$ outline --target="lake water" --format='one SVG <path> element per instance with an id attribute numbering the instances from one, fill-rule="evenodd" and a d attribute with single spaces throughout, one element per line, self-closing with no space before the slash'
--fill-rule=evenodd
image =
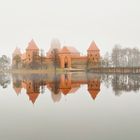
<path id="1" fill-rule="evenodd" d="M 71 74 L 45 75 L 34 75 L 36 74 L 28 75 L 23 75 L 17 74 L 13 75 L 1 74 L 0 77 L 0 140 L 104 140 L 139 140 L 140 138 L 140 75 L 103 75 L 88 73 L 69 73 Z"/>

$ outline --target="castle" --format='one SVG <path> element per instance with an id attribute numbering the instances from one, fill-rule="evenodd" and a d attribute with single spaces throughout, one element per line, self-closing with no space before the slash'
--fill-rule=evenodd
<path id="1" fill-rule="evenodd" d="M 67 46 L 63 46 L 61 49 L 61 46 L 58 40 L 54 40 L 51 44 L 51 46 L 48 52 L 44 55 L 42 50 L 39 49 L 39 48 L 33 39 L 28 43 L 28 45 L 25 52 L 23 53 L 22 54 L 19 48 L 17 48 L 15 49 L 12 55 L 12 68 L 15 69 L 25 68 L 25 69 L 29 68 L 34 69 L 47 69 L 51 67 L 58 67 L 63 69 L 66 68 L 85 69 L 88 67 L 96 67 L 100 65 L 100 51 L 95 42 L 93 40 L 87 50 L 87 55 L 84 56 L 80 55 L 80 53 L 76 48 Z"/>

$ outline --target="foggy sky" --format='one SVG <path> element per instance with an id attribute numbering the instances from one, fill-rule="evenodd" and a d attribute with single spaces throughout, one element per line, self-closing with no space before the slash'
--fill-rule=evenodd
<path id="1" fill-rule="evenodd" d="M 5 54 L 10 56 L 16 46 L 20 47 L 23 51 L 27 46 L 28 42 L 33 38 L 36 42 L 38 46 L 46 51 L 48 50 L 50 45 L 51 39 L 55 38 L 59 39 L 62 45 L 66 45 L 75 46 L 82 54 L 86 54 L 86 51 L 90 44 L 93 39 L 97 44 L 100 49 L 102 54 L 107 51 L 111 50 L 115 44 L 121 44 L 128 47 L 140 47 L 140 0 L 10 0 L 0 0 L 0 55 Z"/>

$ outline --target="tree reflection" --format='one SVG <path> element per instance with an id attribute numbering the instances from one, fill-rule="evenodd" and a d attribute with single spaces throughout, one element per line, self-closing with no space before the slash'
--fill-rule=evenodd
<path id="1" fill-rule="evenodd" d="M 0 86 L 3 88 L 7 88 L 7 87 L 10 83 L 10 78 L 9 74 L 3 73 L 1 73 L 0 76 Z"/>
<path id="2" fill-rule="evenodd" d="M 121 95 L 124 91 L 127 92 L 133 91 L 135 92 L 139 91 L 140 87 L 140 75 L 136 74 L 132 74 L 128 75 L 125 74 L 121 75 L 116 74 L 108 76 L 106 75 L 102 75 L 102 80 L 105 84 L 106 86 L 106 82 L 108 83 L 107 88 L 109 84 L 109 86 L 112 86 L 112 88 L 115 93 L 115 95 Z"/>

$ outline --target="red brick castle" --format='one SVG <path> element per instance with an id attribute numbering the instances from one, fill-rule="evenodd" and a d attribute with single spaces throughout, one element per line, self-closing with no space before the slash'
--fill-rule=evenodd
<path id="1" fill-rule="evenodd" d="M 87 50 L 87 55 L 83 56 L 81 56 L 79 51 L 75 48 L 74 47 L 64 46 L 61 49 L 61 46 L 58 40 L 53 40 L 53 41 L 49 50 L 46 54 L 47 55 L 44 55 L 37 45 L 34 40 L 31 40 L 28 44 L 28 45 L 25 52 L 23 53 L 22 54 L 19 48 L 17 48 L 15 49 L 12 56 L 12 67 L 15 69 L 28 68 L 37 69 L 41 69 L 39 68 L 45 69 L 56 66 L 56 67 L 63 68 L 70 68 L 85 69 L 88 67 L 96 67 L 100 65 L 100 51 L 95 42 L 93 40 L 91 43 L 88 49 Z"/>

